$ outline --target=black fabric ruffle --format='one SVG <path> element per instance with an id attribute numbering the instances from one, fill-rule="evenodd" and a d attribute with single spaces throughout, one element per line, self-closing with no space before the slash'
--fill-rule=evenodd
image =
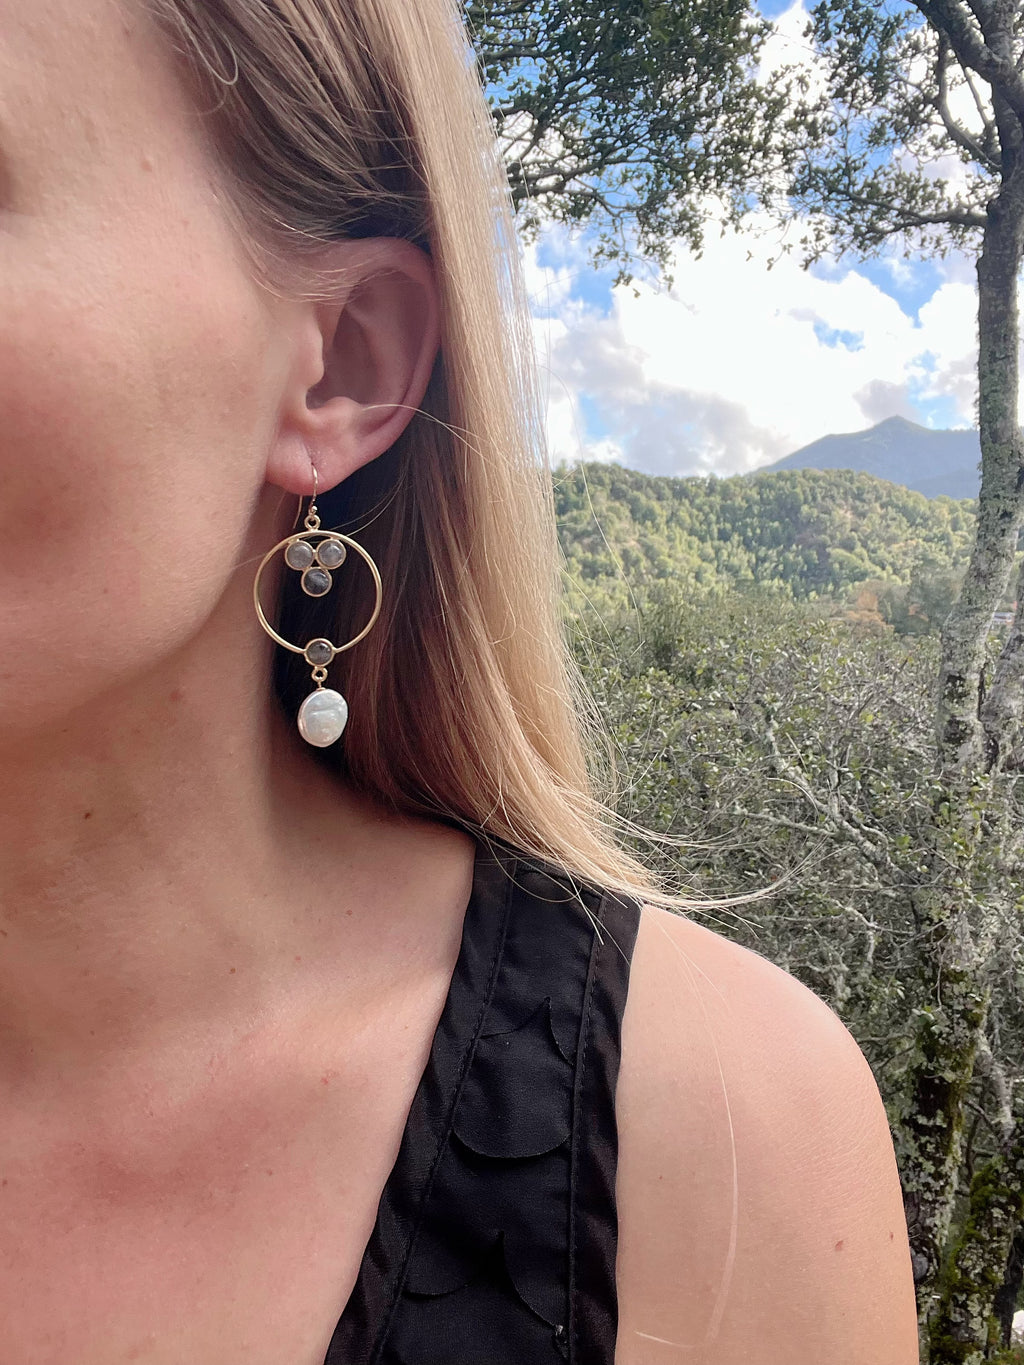
<path id="1" fill-rule="evenodd" d="M 523 862 L 510 853 L 480 849 L 459 958 L 428 1063 L 412 1106 L 398 1159 L 385 1188 L 355 1288 L 335 1333 L 324 1365 L 612 1365 L 615 1345 L 615 1090 L 621 1018 L 639 913 L 637 905 L 577 888 L 551 871 Z"/>

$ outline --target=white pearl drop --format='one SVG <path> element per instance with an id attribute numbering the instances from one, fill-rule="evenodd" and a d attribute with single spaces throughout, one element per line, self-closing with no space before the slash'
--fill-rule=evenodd
<path id="1" fill-rule="evenodd" d="M 297 720 L 299 732 L 306 741 L 316 747 L 328 747 L 341 737 L 348 719 L 348 708 L 346 700 L 339 692 L 326 688 L 315 691 L 305 698 L 299 709 Z"/>

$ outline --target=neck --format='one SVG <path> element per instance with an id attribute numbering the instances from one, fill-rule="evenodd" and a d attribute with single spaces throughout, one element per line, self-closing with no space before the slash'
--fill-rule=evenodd
<path id="1" fill-rule="evenodd" d="M 338 905 L 339 866 L 353 871 L 341 884 L 357 895 L 368 842 L 379 819 L 319 766 L 269 695 L 270 642 L 236 609 L 204 631 L 220 645 L 199 638 L 150 673 L 92 700 L 42 733 L 8 735 L 0 760 L 4 778 L 0 800 L 0 1066 L 28 1053 L 37 1057 L 138 1043 L 226 1012 L 253 1013 L 279 989 L 285 967 L 314 952 L 326 928 L 325 899 L 317 893 L 318 878 L 330 877 L 331 905 Z"/>

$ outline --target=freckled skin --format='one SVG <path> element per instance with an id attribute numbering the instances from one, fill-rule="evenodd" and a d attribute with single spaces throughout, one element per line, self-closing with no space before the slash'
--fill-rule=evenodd
<path id="1" fill-rule="evenodd" d="M 198 142 L 187 140 L 183 97 L 148 31 L 130 22 L 113 52 L 99 52 L 100 35 L 70 0 L 31 6 L 0 4 L 0 78 L 8 154 L 18 170 L 8 202 L 0 203 L 0 630 L 5 655 L 0 680 L 0 718 L 28 725 L 58 696 L 67 708 L 181 642 L 212 611 L 243 548 L 275 421 L 275 383 L 285 359 L 274 343 L 276 308 L 243 267 L 238 241 L 227 224 Z M 79 79 L 40 82 L 29 56 L 41 38 L 37 23 L 68 32 L 82 58 Z M 115 106 L 136 107 L 145 82 L 159 98 L 134 119 L 118 119 Z M 55 634 L 61 641 L 59 673 L 48 668 Z M 59 555 L 38 554 L 40 535 L 62 547 Z M 85 95 L 87 72 L 100 88 Z M 181 118 L 161 117 L 160 104 Z M 189 306 L 167 306 L 176 296 Z"/>
<path id="2" fill-rule="evenodd" d="M 438 315 L 429 261 L 408 244 L 341 243 L 323 266 L 363 270 L 356 308 L 341 294 L 322 306 L 275 298 L 254 280 L 188 100 L 163 46 L 132 0 L 0 0 L 0 127 L 13 172 L 0 207 L 0 772 L 0 1171 L 0 1338 L 4 1360 L 26 1365 L 182 1365 L 318 1365 L 354 1280 L 454 968 L 472 873 L 472 843 L 458 831 L 384 813 L 322 772 L 276 709 L 269 688 L 270 647 L 252 613 L 251 575 L 263 552 L 285 534 L 315 453 L 325 488 L 387 449 L 422 398 L 437 353 Z M 621 1085 L 622 1365 L 649 1365 L 714 1328 L 721 1351 L 691 1365 L 841 1360 L 847 1365 L 910 1365 L 891 1345 L 899 1307 L 908 1348 L 913 1344 L 912 1285 L 873 1339 L 850 1349 L 878 1270 L 875 1244 L 899 1216 L 892 1158 L 869 1133 L 835 1169 L 807 1159 L 838 1144 L 806 1139 L 800 1078 L 838 1114 L 849 1109 L 828 1048 L 852 1071 L 844 1041 L 781 981 L 712 936 L 676 942 L 716 983 L 711 1032 L 660 933 L 642 934 L 628 1010 Z M 711 1321 L 728 1256 L 734 1151 L 743 1183 L 738 1256 L 725 1318 Z M 856 1181 L 870 1164 L 877 1203 L 861 1213 Z M 722 1102 L 720 1060 L 736 1100 L 734 1133 Z"/>
<path id="3" fill-rule="evenodd" d="M 623 1055 L 617 1095 L 620 1328 L 615 1365 L 746 1365 L 795 1365 L 842 1360 L 845 1365 L 916 1365 L 918 1353 L 914 1289 L 906 1234 L 895 1240 L 893 1226 L 902 1216 L 901 1190 L 885 1110 L 865 1059 L 832 1010 L 799 983 L 759 956 L 684 918 L 646 910 L 640 926 L 623 1023 Z"/>
<path id="4" fill-rule="evenodd" d="M 289 529 L 314 456 L 324 489 L 391 446 L 422 397 L 437 353 L 438 313 L 429 259 L 406 242 L 338 243 L 323 262 L 337 291 L 328 304 L 276 297 L 255 279 L 194 110 L 142 0 L 0 0 L 0 154 L 11 171 L 0 192 L 0 773 L 0 1066 L 0 1358 L 24 1365 L 181 1365 L 318 1365 L 353 1282 L 453 970 L 472 873 L 472 841 L 441 825 L 397 819 L 322 772 L 272 697 L 270 645 L 251 608 L 254 565 Z M 354 320 L 341 279 L 360 285 Z"/>

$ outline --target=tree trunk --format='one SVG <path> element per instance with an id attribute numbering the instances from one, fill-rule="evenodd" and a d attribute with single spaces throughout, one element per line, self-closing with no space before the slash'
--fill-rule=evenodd
<path id="1" fill-rule="evenodd" d="M 930 1327 L 930 1365 L 981 1365 L 1001 1343 L 1002 1329 L 996 1310 L 996 1298 L 1005 1278 L 1024 1210 L 1024 1121 L 1018 1122 L 1000 1151 L 976 1173 L 971 1186 L 968 1214 L 954 1247 L 940 1307 Z"/>
<path id="2" fill-rule="evenodd" d="M 996 663 L 995 674 L 981 709 L 981 721 L 985 736 L 987 767 L 1010 771 L 1020 770 L 1024 765 L 1024 735 L 1021 728 L 1024 715 L 1024 561 L 1021 562 L 1016 581 L 1016 611 L 1010 631 Z"/>
<path id="3" fill-rule="evenodd" d="M 977 966 L 969 946 L 951 943 L 963 934 L 965 926 L 948 921 L 945 932 L 936 927 L 930 936 L 935 957 L 940 958 L 944 950 L 957 958 L 932 976 L 930 987 L 934 1000 L 920 1012 L 916 1033 L 917 1059 L 911 1071 L 907 1113 L 899 1128 L 901 1175 L 916 1289 L 923 1362 L 928 1362 L 931 1322 L 942 1296 L 942 1279 L 961 1162 L 965 1098 L 972 1079 L 979 1038 L 984 1029 L 989 1001 L 988 991 L 979 991 Z"/>
<path id="4" fill-rule="evenodd" d="M 1013 1319 L 1024 1282 L 1024 1221 L 1017 1228 L 1007 1261 L 1003 1282 L 997 1291 L 993 1306 L 993 1312 L 999 1324 L 998 1346 L 1004 1350 L 1011 1345 L 1012 1325 Z"/>
<path id="5" fill-rule="evenodd" d="M 983 1360 L 990 1344 L 994 1295 L 1003 1279 L 1017 1220 L 1012 1215 L 1013 1192 L 976 1178 L 971 1195 L 976 1222 L 968 1219 L 955 1252 L 960 1262 L 947 1260 L 946 1249 L 959 1173 L 964 1103 L 988 1009 L 986 948 L 976 942 L 969 898 L 958 893 L 956 869 L 942 859 L 941 823 L 968 819 L 968 799 L 974 779 L 1004 762 L 1014 745 L 1021 708 L 1019 657 L 1024 637 L 1006 655 L 983 707 L 982 678 L 990 621 L 1003 597 L 1012 572 L 1024 505 L 1024 452 L 1018 415 L 1018 276 L 1024 239 L 1024 168 L 1020 125 L 995 93 L 1004 159 L 1002 185 L 989 205 L 978 267 L 979 405 L 982 475 L 976 536 L 961 595 L 943 626 L 936 723 L 942 792 L 936 803 L 935 882 L 920 894 L 920 970 L 926 1009 L 919 1031 L 919 1059 L 912 1069 L 913 1090 L 905 1137 L 909 1159 L 904 1170 L 904 1190 L 917 1287 L 922 1362 L 932 1365 L 962 1365 Z M 999 1246 L 985 1248 L 978 1236 L 981 1223 L 990 1228 Z M 996 1267 L 985 1260 L 989 1252 L 999 1257 Z"/>
<path id="6" fill-rule="evenodd" d="M 985 730 L 981 720 L 981 672 L 991 617 L 1003 598 L 1012 570 L 1024 503 L 1024 452 L 1019 421 L 1018 345 L 1019 341 L 1017 281 L 1024 238 L 1024 167 L 1018 164 L 991 203 L 977 267 L 979 298 L 979 417 L 982 471 L 976 538 L 961 594 L 943 626 L 937 721 L 937 734 L 945 772 L 963 774 L 993 766 L 1010 743 L 1021 703 L 1017 666 L 1007 659 L 987 698 Z"/>

